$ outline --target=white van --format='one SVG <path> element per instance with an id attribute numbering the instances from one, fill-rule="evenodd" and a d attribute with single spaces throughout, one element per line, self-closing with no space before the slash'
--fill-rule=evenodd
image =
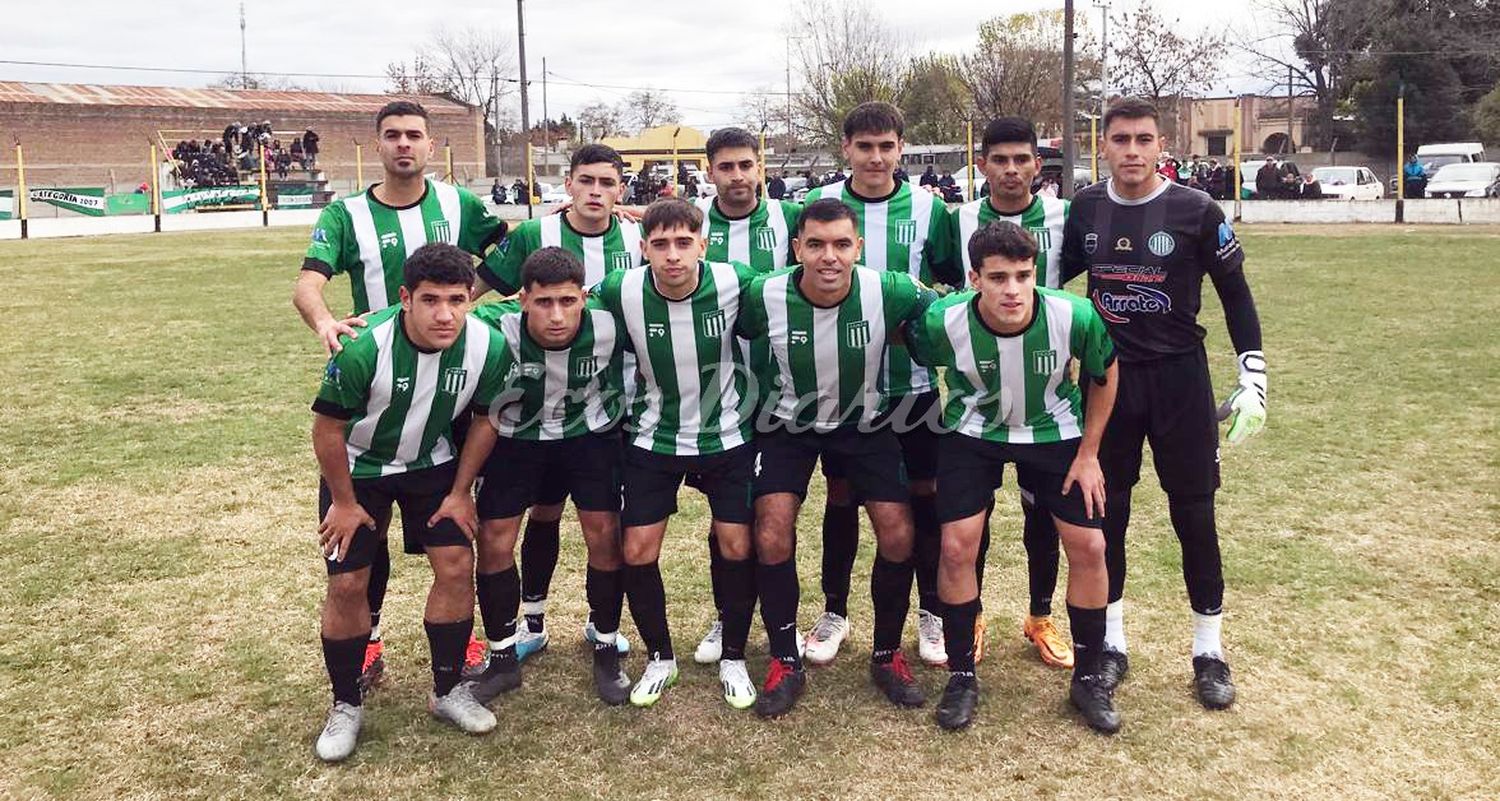
<path id="1" fill-rule="evenodd" d="M 1443 143 L 1420 145 L 1416 151 L 1417 159 L 1429 177 L 1441 167 L 1454 163 L 1470 163 L 1487 161 L 1483 143 L 1469 142 L 1467 143 Z"/>

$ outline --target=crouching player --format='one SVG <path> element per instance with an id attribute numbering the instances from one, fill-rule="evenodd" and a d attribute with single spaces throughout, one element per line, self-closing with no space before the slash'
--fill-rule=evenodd
<path id="1" fill-rule="evenodd" d="M 469 530 L 436 515 L 454 480 L 453 420 L 494 402 L 508 368 L 502 334 L 466 314 L 475 277 L 471 256 L 453 245 L 434 243 L 420 247 L 406 260 L 398 304 L 372 314 L 358 339 L 345 338 L 327 366 L 314 408 L 313 443 L 320 469 L 320 540 L 329 576 L 321 620 L 322 648 L 335 699 L 315 749 L 324 761 L 342 761 L 354 751 L 364 715 L 358 681 L 371 626 L 367 595 L 371 566 L 393 503 L 401 508 L 406 553 L 427 555 L 434 574 L 423 614 L 435 684 L 428 704 L 432 714 L 472 734 L 493 730 L 497 720 L 459 680 L 472 627 L 474 561 Z"/>
<path id="2" fill-rule="evenodd" d="M 1067 605 L 1076 656 L 1070 698 L 1092 728 L 1112 734 L 1121 724 L 1110 693 L 1098 676 L 1108 587 L 1101 528 L 1106 488 L 1096 453 L 1115 398 L 1118 370 L 1105 325 L 1086 299 L 1036 286 L 1036 241 L 1015 223 L 1000 221 L 978 230 L 969 241 L 971 291 L 956 293 L 933 305 L 909 334 L 915 355 L 929 365 L 946 367 L 945 441 L 939 451 L 938 508 L 943 525 L 939 583 L 951 676 L 935 714 L 940 727 L 959 730 L 972 723 L 979 691 L 974 665 L 974 622 L 980 611 L 975 565 L 986 514 L 1007 462 L 1016 464 L 1018 487 L 1055 520 L 1068 561 Z M 1069 376 L 1074 358 L 1092 385 L 1084 408 L 1083 394 Z"/>

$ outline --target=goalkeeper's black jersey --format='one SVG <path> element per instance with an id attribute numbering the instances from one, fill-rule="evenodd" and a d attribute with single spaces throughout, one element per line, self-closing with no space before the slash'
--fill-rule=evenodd
<path id="1" fill-rule="evenodd" d="M 1112 182 L 1101 182 L 1081 190 L 1074 199 L 1065 225 L 1062 257 L 1064 280 L 1088 271 L 1088 296 L 1107 325 L 1122 362 L 1140 362 L 1199 349 L 1206 332 L 1198 323 L 1203 276 L 1208 273 L 1221 287 L 1227 277 L 1242 282 L 1243 251 L 1220 207 L 1207 194 L 1165 180 L 1156 192 L 1138 201 L 1125 201 L 1112 191 Z"/>

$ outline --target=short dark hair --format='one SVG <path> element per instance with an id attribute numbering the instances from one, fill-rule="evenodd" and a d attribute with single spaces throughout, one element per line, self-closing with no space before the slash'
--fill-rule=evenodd
<path id="1" fill-rule="evenodd" d="M 859 219 L 853 210 L 839 199 L 833 198 L 822 198 L 809 204 L 804 208 L 797 221 L 796 233 L 800 237 L 808 222 L 813 221 L 827 223 L 843 219 L 849 220 L 857 233 L 859 229 Z"/>
<path id="2" fill-rule="evenodd" d="M 744 147 L 749 148 L 759 156 L 760 151 L 758 139 L 745 129 L 736 127 L 716 129 L 709 138 L 705 146 L 707 159 L 711 165 L 716 153 L 722 149 Z"/>
<path id="3" fill-rule="evenodd" d="M 850 111 L 843 120 L 843 138 L 848 141 L 858 134 L 878 134 L 894 131 L 898 137 L 904 136 L 904 118 L 901 111 L 894 105 L 881 101 L 869 101 L 860 104 Z"/>
<path id="4" fill-rule="evenodd" d="M 643 235 L 648 236 L 656 230 L 684 227 L 696 233 L 701 230 L 704 215 L 696 206 L 683 199 L 667 197 L 659 199 L 650 203 L 641 219 L 641 227 Z"/>
<path id="5" fill-rule="evenodd" d="M 385 104 L 377 113 L 375 120 L 375 127 L 378 133 L 381 129 L 381 124 L 385 118 L 393 116 L 417 116 L 422 118 L 425 122 L 429 121 L 429 114 L 423 106 L 416 102 L 408 100 L 396 100 Z"/>
<path id="6" fill-rule="evenodd" d="M 980 153 L 985 155 L 991 146 L 1003 143 L 1025 143 L 1031 146 L 1033 153 L 1037 151 L 1037 136 L 1034 126 L 1030 121 L 1018 116 L 1007 116 L 991 120 L 984 128 Z"/>
<path id="7" fill-rule="evenodd" d="M 1009 221 L 998 220 L 977 230 L 970 238 L 967 245 L 970 262 L 974 271 L 978 272 L 982 267 L 984 260 L 991 256 L 998 256 L 1010 262 L 1034 261 L 1038 251 L 1038 246 L 1033 236 L 1021 226 Z"/>
<path id="8" fill-rule="evenodd" d="M 541 247 L 529 255 L 524 261 L 521 268 L 521 287 L 528 290 L 532 285 L 551 286 L 566 283 L 573 283 L 583 288 L 586 278 L 583 264 L 573 253 L 557 246 Z"/>
<path id="9" fill-rule="evenodd" d="M 572 155 L 570 161 L 570 172 L 588 164 L 606 163 L 612 165 L 623 176 L 625 165 L 619 153 L 613 148 L 607 145 L 596 143 L 591 143 L 578 148 Z"/>
<path id="10" fill-rule="evenodd" d="M 424 244 L 407 257 L 403 269 L 403 285 L 412 293 L 423 281 L 441 285 L 462 285 L 472 288 L 476 277 L 472 256 L 456 246 L 440 242 Z"/>
<path id="11" fill-rule="evenodd" d="M 1150 118 L 1160 126 L 1160 116 L 1158 110 L 1151 102 L 1139 97 L 1123 97 L 1111 104 L 1103 118 L 1102 124 L 1103 130 L 1107 132 L 1113 121 L 1117 119 L 1123 119 L 1136 120 Z"/>

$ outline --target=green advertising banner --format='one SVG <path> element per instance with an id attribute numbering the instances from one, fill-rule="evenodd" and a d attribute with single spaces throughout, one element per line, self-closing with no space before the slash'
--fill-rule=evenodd
<path id="1" fill-rule="evenodd" d="M 307 208 L 312 206 L 315 195 L 312 188 L 306 186 L 293 188 L 277 188 L 274 204 L 276 208 Z"/>
<path id="2" fill-rule="evenodd" d="M 238 185 L 232 186 L 209 187 L 167 191 L 162 193 L 162 213 L 179 213 L 195 209 L 202 206 L 254 204 L 258 203 L 260 195 L 259 187 L 255 185 Z"/>
<path id="3" fill-rule="evenodd" d="M 103 216 L 108 212 L 104 189 L 99 187 L 78 188 L 33 188 L 28 191 L 29 201 L 45 203 L 88 216 Z"/>
<path id="4" fill-rule="evenodd" d="M 15 216 L 14 201 L 14 192 L 11 190 L 4 190 L 0 192 L 0 220 L 7 220 Z"/>

